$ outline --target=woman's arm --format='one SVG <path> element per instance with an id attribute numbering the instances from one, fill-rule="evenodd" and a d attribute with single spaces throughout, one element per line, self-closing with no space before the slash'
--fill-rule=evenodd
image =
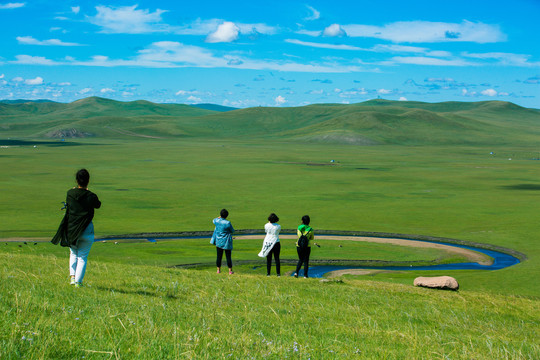
<path id="1" fill-rule="evenodd" d="M 92 193 L 93 195 L 93 207 L 97 209 L 99 209 L 101 206 L 101 202 L 96 194 Z"/>

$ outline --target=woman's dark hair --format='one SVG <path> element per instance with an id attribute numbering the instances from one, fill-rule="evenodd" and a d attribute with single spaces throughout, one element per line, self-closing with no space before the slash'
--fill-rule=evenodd
<path id="1" fill-rule="evenodd" d="M 79 186 L 85 188 L 88 186 L 89 182 L 90 176 L 89 172 L 85 169 L 80 169 L 76 174 L 76 180 Z"/>
<path id="2" fill-rule="evenodd" d="M 302 223 L 305 225 L 309 225 L 310 221 L 310 219 L 309 215 L 304 215 L 302 218 Z"/>
<path id="3" fill-rule="evenodd" d="M 226 209 L 222 209 L 220 212 L 220 214 L 221 218 L 226 219 L 228 217 L 229 213 Z"/>
<path id="4" fill-rule="evenodd" d="M 268 221 L 271 223 L 277 223 L 279 220 L 278 216 L 274 213 L 271 213 L 268 218 Z"/>

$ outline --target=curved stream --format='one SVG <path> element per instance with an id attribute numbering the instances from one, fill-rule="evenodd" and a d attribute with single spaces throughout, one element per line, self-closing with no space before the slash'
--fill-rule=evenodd
<path id="1" fill-rule="evenodd" d="M 493 259 L 493 263 L 490 265 L 484 265 L 474 262 L 442 264 L 425 266 L 379 266 L 381 267 L 371 266 L 356 267 L 350 266 L 325 266 L 325 265 L 309 267 L 309 277 L 319 278 L 323 277 L 326 273 L 337 270 L 360 269 L 394 270 L 398 271 L 425 270 L 498 270 L 520 263 L 519 259 L 511 255 L 502 252 L 474 247 L 442 242 L 430 242 L 448 246 L 457 247 L 466 249 L 482 253 Z M 299 276 L 303 276 L 303 269 L 299 271 Z"/>
<path id="2" fill-rule="evenodd" d="M 493 259 L 493 263 L 489 265 L 483 265 L 475 262 L 457 263 L 443 264 L 424 266 L 351 266 L 318 265 L 309 267 L 309 276 L 315 278 L 320 278 L 329 272 L 338 270 L 359 269 L 394 270 L 400 271 L 435 270 L 497 270 L 512 266 L 521 262 L 519 259 L 509 254 L 493 250 L 489 250 L 476 247 L 443 242 L 429 241 L 424 242 L 439 244 L 454 247 L 462 248 L 482 253 Z M 160 239 L 184 239 L 207 238 L 209 236 L 181 236 L 167 237 L 126 238 L 117 238 L 97 239 L 94 241 L 113 240 L 146 240 L 150 242 L 155 242 Z M 413 241 L 421 241 L 423 240 L 404 239 L 400 240 Z M 301 269 L 298 275 L 303 277 L 303 269 Z M 326 234 L 319 237 L 330 236 L 342 236 Z"/>

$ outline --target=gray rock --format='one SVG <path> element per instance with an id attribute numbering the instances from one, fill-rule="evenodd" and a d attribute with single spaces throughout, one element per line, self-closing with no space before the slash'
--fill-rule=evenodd
<path id="1" fill-rule="evenodd" d="M 447 290 L 459 290 L 459 285 L 456 279 L 452 277 L 446 276 L 441 276 L 439 277 L 417 277 L 414 281 L 414 286 L 424 287 L 431 288 Z"/>

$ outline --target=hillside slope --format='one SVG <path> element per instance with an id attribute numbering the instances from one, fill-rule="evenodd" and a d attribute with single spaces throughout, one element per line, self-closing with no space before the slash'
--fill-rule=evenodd
<path id="1" fill-rule="evenodd" d="M 0 137 L 33 138 L 97 137 L 110 138 L 139 136 L 143 137 L 172 138 L 182 136 L 206 138 L 244 138 L 277 139 L 287 141 L 331 142 L 364 145 L 383 144 L 416 145 L 439 144 L 476 144 L 491 145 L 536 144 L 540 135 L 540 111 L 521 107 L 511 103 L 497 101 L 468 103 L 458 102 L 431 103 L 373 100 L 351 105 L 335 104 L 320 104 L 301 107 L 281 108 L 270 108 L 258 107 L 225 111 L 218 107 L 199 107 L 177 104 L 157 104 L 146 101 L 121 102 L 100 98 L 92 97 L 65 104 L 51 102 L 17 103 L 0 103 Z"/>
<path id="2" fill-rule="evenodd" d="M 67 262 L 63 258 L 15 252 L 0 255 L 3 266 L 0 272 L 0 331 L 0 358 L 71 359 L 75 358 L 204 359 L 424 359 L 440 358 L 465 359 L 538 359 L 540 352 L 538 341 L 539 300 L 464 291 L 456 292 L 436 291 L 409 286 L 367 281 L 327 281 L 250 275 L 239 272 L 233 275 L 216 274 L 214 270 L 188 270 L 98 262 L 91 259 L 83 288 L 73 288 L 68 283 Z"/>

